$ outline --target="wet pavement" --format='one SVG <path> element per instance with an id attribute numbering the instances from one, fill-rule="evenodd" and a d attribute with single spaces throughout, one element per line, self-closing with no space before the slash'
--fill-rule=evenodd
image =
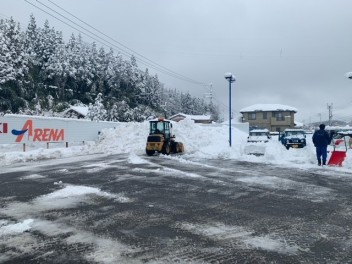
<path id="1" fill-rule="evenodd" d="M 46 161 L 2 168 L 0 174 L 0 263 L 352 263 L 352 175 L 339 173 L 327 167 L 310 170 L 302 170 L 255 163 L 226 160 L 187 160 L 178 157 L 154 156 L 131 156 L 124 154 L 79 157 L 54 161 Z"/>

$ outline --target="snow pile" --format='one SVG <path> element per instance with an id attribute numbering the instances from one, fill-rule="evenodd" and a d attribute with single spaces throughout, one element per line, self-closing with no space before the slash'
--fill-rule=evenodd
<path id="1" fill-rule="evenodd" d="M 0 238 L 1 236 L 12 235 L 22 233 L 30 229 L 33 222 L 33 219 L 27 219 L 20 223 L 11 224 L 6 220 L 1 220 L 0 223 Z"/>
<path id="2" fill-rule="evenodd" d="M 213 159 L 232 159 L 257 162 L 302 168 L 307 168 L 317 167 L 317 163 L 315 155 L 315 148 L 311 139 L 311 135 L 307 135 L 307 147 L 300 149 L 292 149 L 287 150 L 278 140 L 277 136 L 273 136 L 271 140 L 267 143 L 247 143 L 248 134 L 236 129 L 232 129 L 232 147 L 229 147 L 229 129 L 227 125 L 209 125 L 195 124 L 192 120 L 186 119 L 179 122 L 173 122 L 173 132 L 176 136 L 176 141 L 184 142 L 185 150 L 185 154 L 175 156 L 171 155 L 170 158 L 177 158 L 185 161 L 190 159 L 193 160 L 206 158 Z M 0 165 L 5 165 L 35 160 L 69 157 L 82 155 L 99 153 L 108 154 L 129 153 L 135 163 L 141 162 L 137 157 L 145 154 L 145 149 L 146 141 L 149 131 L 149 121 L 139 123 L 132 122 L 126 123 L 122 123 L 115 129 L 104 129 L 101 134 L 99 140 L 81 145 L 72 146 L 68 148 L 61 146 L 54 148 L 47 149 L 43 146 L 35 149 L 32 147 L 24 153 L 19 145 L 0 145 Z M 343 167 L 331 167 L 330 169 L 346 171 L 352 169 L 352 155 L 348 152 Z M 330 148 L 329 156 L 332 149 Z"/>

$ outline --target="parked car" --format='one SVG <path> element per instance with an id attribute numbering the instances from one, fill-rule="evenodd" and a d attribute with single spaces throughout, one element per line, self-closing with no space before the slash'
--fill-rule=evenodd
<path id="1" fill-rule="evenodd" d="M 248 137 L 247 142 L 268 142 L 271 138 L 270 131 L 267 129 L 254 129 L 249 132 L 249 136 Z"/>
<path id="2" fill-rule="evenodd" d="M 305 133 L 303 129 L 285 129 L 285 131 L 279 137 L 280 142 L 287 148 L 285 149 L 294 148 L 302 148 L 306 146 L 306 137 Z"/>

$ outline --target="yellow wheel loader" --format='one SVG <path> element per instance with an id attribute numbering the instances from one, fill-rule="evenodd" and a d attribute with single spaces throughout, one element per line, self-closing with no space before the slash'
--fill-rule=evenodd
<path id="1" fill-rule="evenodd" d="M 184 147 L 183 143 L 175 141 L 175 135 L 172 134 L 172 124 L 170 121 L 160 118 L 157 120 L 153 120 L 149 121 L 150 125 L 149 135 L 147 139 L 146 148 L 146 153 L 149 157 L 157 152 L 168 155 L 171 153 L 180 153 L 184 152 Z"/>

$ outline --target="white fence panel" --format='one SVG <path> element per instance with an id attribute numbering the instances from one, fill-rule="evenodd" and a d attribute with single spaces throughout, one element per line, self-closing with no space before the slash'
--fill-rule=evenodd
<path id="1" fill-rule="evenodd" d="M 109 122 L 101 121 L 97 122 L 93 121 L 78 119 L 57 118 L 51 117 L 16 115 L 6 115 L 1 117 L 0 118 L 0 144 L 39 142 L 66 142 L 89 141 L 93 141 L 97 139 L 100 132 L 103 128 L 118 128 L 119 123 L 115 122 Z"/>
<path id="2" fill-rule="evenodd" d="M 247 134 L 249 134 L 249 123 L 232 123 L 231 126 L 231 128 L 235 128 Z M 222 123 L 220 124 L 212 124 L 210 125 L 219 127 L 223 126 L 227 126 L 228 128 L 229 124 L 230 123 Z M 204 126 L 209 126 L 208 124 L 204 124 Z"/>

